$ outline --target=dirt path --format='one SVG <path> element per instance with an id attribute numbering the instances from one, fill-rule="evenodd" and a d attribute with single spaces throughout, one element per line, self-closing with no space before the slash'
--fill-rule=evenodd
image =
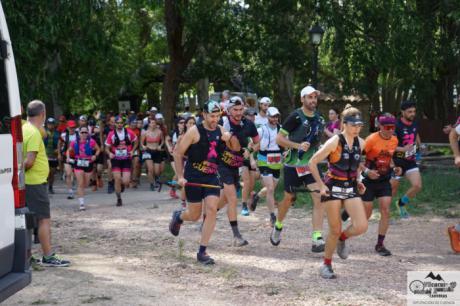
<path id="1" fill-rule="evenodd" d="M 52 200 L 53 242 L 58 253 L 72 261 L 70 268 L 47 268 L 42 271 L 34 271 L 32 284 L 5 302 L 5 305 L 77 305 L 86 304 L 109 305 L 233 305 L 238 304 L 277 305 L 401 305 L 405 304 L 406 270 L 460 270 L 460 260 L 450 250 L 444 227 L 454 221 L 436 217 L 413 218 L 405 222 L 396 221 L 391 227 L 386 246 L 395 254 L 387 259 L 376 255 L 373 250 L 377 234 L 377 221 L 371 221 L 368 232 L 362 237 L 350 240 L 351 256 L 345 262 L 334 255 L 334 267 L 339 279 L 325 281 L 318 276 L 322 255 L 310 253 L 311 215 L 302 209 L 293 209 L 286 220 L 282 243 L 274 248 L 269 241 L 270 228 L 265 207 L 261 207 L 249 217 L 239 217 L 240 230 L 250 243 L 246 248 L 231 248 L 231 232 L 225 212 L 220 212 L 216 231 L 208 249 L 218 263 L 213 267 L 204 267 L 196 263 L 195 255 L 199 239 L 198 224 L 185 224 L 178 239 L 168 232 L 168 223 L 173 209 L 179 207 L 179 202 L 171 200 L 167 194 L 147 191 L 145 183 L 140 190 L 124 192 L 124 205 L 121 209 L 114 206 L 115 196 L 100 192 L 90 194 L 87 199 L 87 212 L 76 212 L 77 202 L 65 199 L 64 186 L 58 185 Z"/>

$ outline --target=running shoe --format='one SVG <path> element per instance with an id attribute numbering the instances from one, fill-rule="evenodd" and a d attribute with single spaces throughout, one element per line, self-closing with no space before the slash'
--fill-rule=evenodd
<path id="1" fill-rule="evenodd" d="M 30 260 L 30 265 L 41 265 L 41 259 L 36 257 L 33 255 L 31 255 Z"/>
<path id="2" fill-rule="evenodd" d="M 346 245 L 345 241 L 339 240 L 337 244 L 337 252 L 338 256 L 342 259 L 347 259 L 349 255 L 349 251 L 347 246 Z"/>
<path id="3" fill-rule="evenodd" d="M 277 229 L 276 226 L 273 226 L 273 229 L 270 238 L 270 243 L 271 241 L 272 245 L 277 246 L 280 244 L 281 238 L 281 233 L 282 229 Z"/>
<path id="4" fill-rule="evenodd" d="M 173 212 L 172 217 L 172 218 L 169 225 L 169 229 L 172 235 L 177 236 L 178 236 L 180 231 L 181 223 L 179 218 L 181 213 L 181 210 L 177 210 Z"/>
<path id="5" fill-rule="evenodd" d="M 85 205 L 80 205 L 79 210 L 81 211 L 85 211 L 86 210 Z"/>
<path id="6" fill-rule="evenodd" d="M 213 259 L 206 253 L 197 253 L 197 261 L 200 263 L 204 265 L 214 265 L 215 263 L 214 259 Z"/>
<path id="7" fill-rule="evenodd" d="M 401 219 L 408 219 L 410 216 L 408 212 L 407 211 L 406 207 L 403 205 L 402 207 L 400 204 L 400 200 L 399 200 L 395 202 L 396 204 L 397 209 Z"/>
<path id="8" fill-rule="evenodd" d="M 241 215 L 244 216 L 249 216 L 249 211 L 247 206 L 243 206 L 242 210 L 241 211 Z"/>
<path id="9" fill-rule="evenodd" d="M 117 199 L 116 207 L 117 206 L 118 207 L 122 206 L 122 199 L 121 198 Z"/>
<path id="10" fill-rule="evenodd" d="M 241 237 L 234 237 L 232 245 L 235 247 L 241 247 L 249 244 L 248 241 Z"/>
<path id="11" fill-rule="evenodd" d="M 312 252 L 317 253 L 319 253 L 324 252 L 325 248 L 325 242 L 322 237 L 319 238 L 315 240 L 312 240 L 312 249 L 311 247 Z"/>
<path id="12" fill-rule="evenodd" d="M 320 276 L 326 279 L 335 279 L 336 277 L 336 275 L 333 270 L 331 265 L 327 265 L 323 263 L 320 268 Z"/>
<path id="13" fill-rule="evenodd" d="M 150 185 L 150 189 L 151 191 L 155 191 L 155 184 L 151 183 Z"/>
<path id="14" fill-rule="evenodd" d="M 251 211 L 255 211 L 259 200 L 260 198 L 258 194 L 259 193 L 253 193 L 252 195 L 252 199 L 250 207 L 249 207 Z"/>
<path id="15" fill-rule="evenodd" d="M 54 253 L 50 256 L 43 256 L 42 259 L 42 266 L 49 267 L 67 267 L 70 265 L 70 261 L 64 260 L 60 258 L 55 254 Z"/>
<path id="16" fill-rule="evenodd" d="M 67 197 L 68 200 L 70 200 L 74 199 L 74 195 L 73 194 L 69 194 Z"/>
<path id="17" fill-rule="evenodd" d="M 384 245 L 376 245 L 375 247 L 375 251 L 381 256 L 390 256 L 393 254 L 387 249 L 386 249 Z"/>

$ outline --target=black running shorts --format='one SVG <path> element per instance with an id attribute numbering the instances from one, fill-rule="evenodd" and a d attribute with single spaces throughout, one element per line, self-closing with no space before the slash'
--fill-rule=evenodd
<path id="1" fill-rule="evenodd" d="M 285 166 L 284 169 L 284 190 L 289 193 L 293 193 L 292 190 L 293 187 L 304 187 L 308 185 L 312 184 L 316 182 L 312 175 L 311 174 L 307 174 L 299 177 L 295 167 L 291 167 Z"/>
<path id="2" fill-rule="evenodd" d="M 373 182 L 374 181 L 364 179 L 363 182 L 366 187 L 366 191 L 365 192 L 361 197 L 363 201 L 370 202 L 376 199 L 383 197 L 391 197 L 392 195 L 392 190 L 391 185 L 389 181 Z"/>
<path id="3" fill-rule="evenodd" d="M 201 204 L 203 200 L 207 197 L 212 196 L 220 197 L 220 193 L 221 189 L 213 188 L 202 187 L 190 186 L 185 186 L 185 190 L 186 198 L 188 203 L 199 203 Z M 218 177 L 216 175 L 212 175 L 192 176 L 185 173 L 184 177 L 188 182 L 212 185 L 216 186 L 220 186 Z"/>

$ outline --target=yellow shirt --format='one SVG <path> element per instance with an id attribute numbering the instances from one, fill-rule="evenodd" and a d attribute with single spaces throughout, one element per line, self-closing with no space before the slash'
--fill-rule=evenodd
<path id="1" fill-rule="evenodd" d="M 23 138 L 23 151 L 24 159 L 25 161 L 28 152 L 37 152 L 36 158 L 32 167 L 25 171 L 25 185 L 37 185 L 42 184 L 47 182 L 49 171 L 49 166 L 43 141 L 40 131 L 34 126 L 28 122 L 22 126 Z"/>

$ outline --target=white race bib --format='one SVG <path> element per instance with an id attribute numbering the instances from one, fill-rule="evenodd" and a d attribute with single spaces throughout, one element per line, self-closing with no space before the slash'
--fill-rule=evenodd
<path id="1" fill-rule="evenodd" d="M 147 152 L 144 152 L 142 155 L 142 159 L 144 160 L 149 159 L 151 159 L 151 154 Z"/>
<path id="2" fill-rule="evenodd" d="M 308 166 L 299 166 L 295 167 L 295 168 L 298 176 L 301 177 L 306 175 L 311 174 L 310 170 Z"/>
<path id="3" fill-rule="evenodd" d="M 414 144 L 412 149 L 408 151 L 405 152 L 405 156 L 406 158 L 414 156 L 416 154 L 417 148 L 415 144 Z"/>
<path id="4" fill-rule="evenodd" d="M 77 166 L 80 167 L 89 167 L 90 161 L 86 159 L 77 159 Z"/>
<path id="5" fill-rule="evenodd" d="M 116 149 L 115 152 L 115 156 L 118 157 L 126 157 L 128 156 L 128 152 L 127 149 Z"/>
<path id="6" fill-rule="evenodd" d="M 349 195 L 353 195 L 354 194 L 354 190 L 352 187 L 346 188 L 336 186 L 332 186 L 332 188 L 331 192 L 334 197 L 338 198 L 342 198 L 344 199 L 349 197 Z"/>
<path id="7" fill-rule="evenodd" d="M 281 153 L 269 153 L 271 154 L 267 154 L 267 163 L 268 165 L 279 164 L 281 163 Z"/>

